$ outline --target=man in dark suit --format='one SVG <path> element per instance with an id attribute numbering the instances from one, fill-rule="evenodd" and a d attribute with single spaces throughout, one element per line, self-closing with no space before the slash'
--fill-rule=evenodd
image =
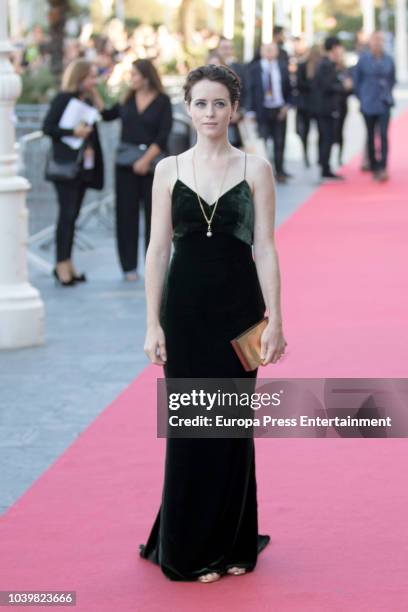
<path id="1" fill-rule="evenodd" d="M 256 118 L 260 135 L 266 142 L 271 136 L 274 147 L 274 164 L 277 182 L 287 182 L 283 167 L 285 122 L 289 105 L 291 100 L 291 89 L 287 65 L 278 59 L 279 49 L 276 42 L 262 44 L 260 59 L 252 63 L 248 69 L 247 97 L 245 104 L 248 116 Z"/>
<path id="2" fill-rule="evenodd" d="M 284 48 L 285 38 L 285 32 L 283 26 L 275 25 L 273 28 L 273 41 L 278 45 L 279 53 L 278 58 L 280 62 L 285 63 L 287 67 L 289 63 L 289 56 L 287 52 Z"/>
<path id="3" fill-rule="evenodd" d="M 313 85 L 315 93 L 317 119 L 319 134 L 319 163 L 321 167 L 321 176 L 325 179 L 344 179 L 341 175 L 335 174 L 330 167 L 330 155 L 335 136 L 335 125 L 340 113 L 340 106 L 345 93 L 351 90 L 353 85 L 351 78 L 347 77 L 343 78 L 336 66 L 342 62 L 343 47 L 339 39 L 331 35 L 325 41 L 324 45 L 325 55 L 320 61 L 317 67 Z"/>
<path id="4" fill-rule="evenodd" d="M 236 60 L 233 40 L 223 36 L 221 36 L 218 44 L 217 51 L 223 62 L 232 69 L 234 70 L 241 80 L 241 100 L 240 107 L 242 109 L 246 96 L 245 85 L 246 87 L 246 65 Z"/>
<path id="5" fill-rule="evenodd" d="M 242 121 L 245 111 L 245 107 L 244 107 L 246 96 L 246 65 L 237 61 L 235 55 L 234 43 L 233 40 L 221 35 L 216 52 L 221 62 L 231 68 L 238 76 L 241 82 L 241 95 L 239 108 L 233 113 L 228 130 L 228 137 L 232 145 L 241 148 L 243 144 L 239 127 L 239 123 Z"/>
<path id="6" fill-rule="evenodd" d="M 285 31 L 283 26 L 279 25 L 275 25 L 273 28 L 273 40 L 278 46 L 279 51 L 278 58 L 279 62 L 283 63 L 289 70 L 289 56 L 288 52 L 284 49 L 285 39 Z M 287 117 L 285 117 L 284 122 L 283 148 L 285 148 L 287 128 Z M 290 178 L 292 175 L 286 172 L 285 169 L 281 169 L 283 173 L 286 178 Z"/>

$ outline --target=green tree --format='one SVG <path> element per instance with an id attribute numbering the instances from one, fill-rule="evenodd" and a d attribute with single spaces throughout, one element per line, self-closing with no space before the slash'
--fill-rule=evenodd
<path id="1" fill-rule="evenodd" d="M 315 23 L 318 31 L 333 34 L 343 31 L 351 34 L 356 32 L 362 27 L 362 20 L 360 0 L 327 0 L 321 2 L 315 7 L 314 14 Z M 330 24 L 333 19 L 333 25 Z"/>

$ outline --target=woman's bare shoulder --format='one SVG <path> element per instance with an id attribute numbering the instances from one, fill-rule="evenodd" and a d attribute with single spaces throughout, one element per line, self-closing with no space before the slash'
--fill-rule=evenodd
<path id="1" fill-rule="evenodd" d="M 255 190 L 257 186 L 261 185 L 268 178 L 273 177 L 272 167 L 270 162 L 266 159 L 260 155 L 249 153 L 247 153 L 247 179 L 250 184 L 252 189 Z"/>
<path id="2" fill-rule="evenodd" d="M 160 185 L 167 186 L 170 194 L 171 194 L 174 186 L 179 176 L 179 172 L 182 164 L 187 156 L 188 159 L 191 148 L 177 155 L 171 155 L 167 156 L 158 162 L 156 166 L 155 173 L 157 176 L 156 180 L 159 181 Z"/>
<path id="3" fill-rule="evenodd" d="M 247 164 L 248 169 L 255 172 L 260 171 L 267 169 L 271 167 L 270 161 L 260 155 L 251 153 L 247 153 Z"/>
<path id="4" fill-rule="evenodd" d="M 155 168 L 154 177 L 156 184 L 158 184 L 160 188 L 167 188 L 170 193 L 177 177 L 177 164 L 176 155 L 169 155 L 162 159 L 157 163 Z"/>

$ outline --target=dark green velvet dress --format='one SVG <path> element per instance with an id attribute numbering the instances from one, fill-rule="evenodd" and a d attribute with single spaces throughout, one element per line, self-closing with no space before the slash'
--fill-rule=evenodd
<path id="1" fill-rule="evenodd" d="M 174 250 L 165 280 L 160 316 L 166 340 L 167 360 L 164 370 L 165 378 L 256 378 L 257 371 L 245 372 L 229 341 L 265 316 L 265 307 L 252 254 L 254 211 L 251 190 L 245 178 L 221 196 L 212 223 L 213 237 L 206 237 L 207 227 L 195 192 L 178 178 L 172 192 L 172 213 Z M 229 567 L 240 566 L 253 571 L 259 553 L 269 541 L 269 535 L 258 535 L 254 440 L 250 438 L 167 438 L 164 483 L 161 504 L 146 545 L 140 545 L 140 556 L 158 564 L 169 579 L 180 581 L 196 580 L 199 575 L 214 571 L 224 574 Z M 212 207 L 202 199 L 208 217 Z"/>

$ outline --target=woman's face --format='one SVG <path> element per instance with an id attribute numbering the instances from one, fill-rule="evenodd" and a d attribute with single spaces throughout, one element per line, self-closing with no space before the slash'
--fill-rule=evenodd
<path id="1" fill-rule="evenodd" d="M 191 93 L 191 102 L 187 106 L 187 110 L 192 120 L 195 129 L 201 134 L 210 137 L 218 137 L 225 133 L 230 122 L 230 118 L 238 104 L 236 101 L 232 107 L 229 92 L 226 86 L 219 82 L 203 79 L 192 86 Z"/>
<path id="2" fill-rule="evenodd" d="M 131 87 L 135 90 L 139 90 L 144 84 L 145 79 L 139 70 L 134 66 L 133 68 L 132 66 L 131 77 Z"/>
<path id="3" fill-rule="evenodd" d="M 332 60 L 336 63 L 342 63 L 344 56 L 343 51 L 344 51 L 342 46 L 340 45 L 336 45 L 332 50 Z"/>
<path id="4" fill-rule="evenodd" d="M 97 84 L 97 67 L 93 63 L 88 74 L 83 80 L 81 84 L 81 89 L 86 92 L 91 90 L 95 88 Z"/>

